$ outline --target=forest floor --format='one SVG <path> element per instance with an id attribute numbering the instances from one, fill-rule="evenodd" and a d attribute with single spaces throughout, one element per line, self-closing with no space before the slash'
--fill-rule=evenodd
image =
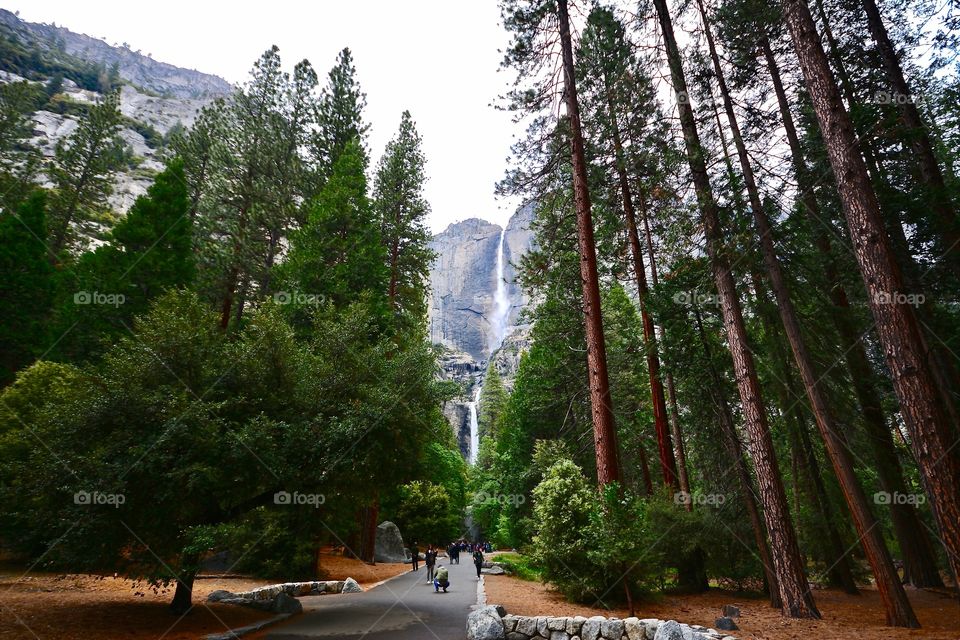
<path id="1" fill-rule="evenodd" d="M 205 603 L 206 596 L 217 588 L 238 592 L 273 583 L 269 581 L 238 577 L 203 577 L 196 581 L 194 592 L 194 609 L 190 614 L 179 619 L 167 609 L 173 595 L 173 586 L 155 591 L 145 584 L 118 578 L 85 575 L 32 572 L 26 575 L 15 567 L 3 566 L 0 570 L 0 640 L 118 640 L 194 640 L 210 633 L 218 633 L 266 619 L 274 615 L 231 605 Z M 357 560 L 335 555 L 321 555 L 321 566 L 325 579 L 338 580 L 352 577 L 366 588 L 409 569 L 409 565 L 379 563 L 371 567 Z"/>
<path id="2" fill-rule="evenodd" d="M 816 602 L 823 616 L 823 620 L 799 620 L 783 618 L 778 610 L 771 609 L 766 598 L 752 598 L 720 590 L 694 595 L 666 595 L 638 605 L 636 616 L 642 618 L 672 619 L 685 623 L 713 627 L 723 605 L 734 604 L 740 608 L 741 616 L 737 623 L 741 630 L 730 633 L 743 640 L 840 640 L 957 640 L 960 636 L 960 603 L 947 595 L 923 590 L 908 589 L 908 596 L 923 628 L 912 630 L 883 626 L 884 615 L 878 592 L 865 588 L 861 596 L 851 596 L 835 590 L 823 589 L 813 592 Z M 515 577 L 490 575 L 485 577 L 487 603 L 503 604 L 509 613 L 518 615 L 587 616 L 597 615 L 627 617 L 630 613 L 625 609 L 605 609 L 567 603 L 562 596 L 541 583 L 523 580 Z"/>

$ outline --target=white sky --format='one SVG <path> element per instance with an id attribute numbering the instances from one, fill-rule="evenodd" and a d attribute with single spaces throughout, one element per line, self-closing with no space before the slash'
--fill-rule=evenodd
<path id="1" fill-rule="evenodd" d="M 365 119 L 372 124 L 369 139 L 374 164 L 397 128 L 402 110 L 409 108 L 424 139 L 428 177 L 426 193 L 433 210 L 428 223 L 437 232 L 450 223 L 473 216 L 503 224 L 519 203 L 495 198 L 493 184 L 503 176 L 512 135 L 517 130 L 507 114 L 488 106 L 505 90 L 513 75 L 497 71 L 508 37 L 500 25 L 497 0 L 274 0 L 270 2 L 181 0 L 150 3 L 110 0 L 4 0 L 3 6 L 28 21 L 52 23 L 114 43 L 125 42 L 160 61 L 221 76 L 233 83 L 244 81 L 253 63 L 270 44 L 276 44 L 288 71 L 299 60 L 308 57 L 323 82 L 339 51 L 346 45 L 353 51 L 359 81 L 369 101 Z"/>

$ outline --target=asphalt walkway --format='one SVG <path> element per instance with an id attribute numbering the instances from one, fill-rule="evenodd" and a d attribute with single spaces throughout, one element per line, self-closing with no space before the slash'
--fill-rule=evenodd
<path id="1" fill-rule="evenodd" d="M 405 573 L 363 593 L 303 597 L 304 613 L 269 630 L 264 637 L 273 640 L 293 640 L 310 638 L 384 640 L 466 640 L 466 618 L 477 599 L 477 579 L 474 566 L 468 555 L 463 554 L 465 563 L 450 566 L 445 557 L 440 563 L 448 567 L 451 582 L 448 593 L 435 593 L 433 586 L 426 583 L 426 570 L 421 562 L 419 571 Z"/>

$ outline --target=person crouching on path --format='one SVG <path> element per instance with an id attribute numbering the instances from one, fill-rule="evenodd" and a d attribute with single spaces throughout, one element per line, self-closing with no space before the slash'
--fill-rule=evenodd
<path id="1" fill-rule="evenodd" d="M 441 588 L 445 594 L 449 586 L 448 569 L 442 565 L 437 568 L 434 582 L 435 592 L 438 592 Z"/>
<path id="2" fill-rule="evenodd" d="M 437 557 L 437 553 L 432 544 L 429 545 L 425 555 L 425 563 L 427 570 L 427 583 L 431 584 L 434 578 L 435 566 Z"/>
<path id="3" fill-rule="evenodd" d="M 475 548 L 473 555 L 473 560 L 476 567 L 477 576 L 478 580 L 480 579 L 482 566 L 484 561 L 484 557 L 479 543 Z"/>

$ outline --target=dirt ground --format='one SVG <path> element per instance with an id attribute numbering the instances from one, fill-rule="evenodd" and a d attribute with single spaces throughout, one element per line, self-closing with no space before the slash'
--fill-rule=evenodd
<path id="1" fill-rule="evenodd" d="M 117 578 L 100 578 L 92 576 L 34 573 L 24 576 L 14 568 L 2 567 L 0 571 L 0 640 L 147 640 L 194 640 L 206 634 L 217 633 L 265 619 L 273 615 L 231 605 L 204 603 L 206 596 L 217 588 L 238 592 L 262 586 L 271 582 L 244 578 L 205 577 L 197 580 L 194 591 L 194 610 L 180 619 L 167 610 L 173 594 L 173 587 L 155 592 L 148 586 Z M 365 588 L 404 571 L 407 564 L 378 564 L 370 567 L 359 561 L 341 556 L 323 555 L 320 563 L 326 579 L 340 580 L 351 576 Z"/>
<path id="2" fill-rule="evenodd" d="M 908 589 L 908 595 L 923 628 L 917 630 L 897 629 L 883 626 L 884 615 L 877 591 L 864 589 L 862 596 L 850 596 L 834 590 L 817 590 L 813 595 L 823 616 L 823 620 L 797 620 L 784 618 L 763 599 L 749 599 L 718 590 L 698 595 L 662 596 L 655 602 L 645 602 L 637 607 L 637 616 L 669 619 L 712 627 L 724 604 L 736 604 L 741 609 L 741 617 L 737 622 L 741 630 L 730 633 L 745 640 L 834 640 L 958 640 L 960 636 L 960 602 L 945 595 L 922 590 Z M 506 576 L 485 576 L 487 601 L 492 604 L 503 604 L 509 613 L 520 615 L 588 616 L 599 615 L 626 617 L 630 614 L 624 609 L 607 610 L 566 603 L 561 596 L 541 584 Z"/>

